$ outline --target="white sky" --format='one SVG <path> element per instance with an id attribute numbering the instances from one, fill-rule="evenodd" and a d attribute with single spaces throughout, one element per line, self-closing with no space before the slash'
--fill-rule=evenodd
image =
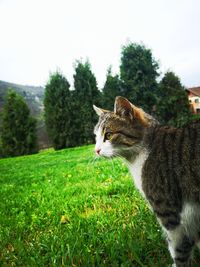
<path id="1" fill-rule="evenodd" d="M 67 78 L 71 84 L 73 83 L 74 63 L 77 59 L 89 59 L 100 88 L 104 85 L 107 68 L 112 64 L 114 74 L 119 72 L 121 48 L 127 41 L 143 43 L 152 50 L 154 58 L 159 61 L 161 73 L 171 69 L 178 75 L 185 86 L 200 86 L 200 0 L 195 0 L 0 0 L 0 80 L 24 84 L 44 86 L 49 77 L 49 73 L 59 69 Z"/>

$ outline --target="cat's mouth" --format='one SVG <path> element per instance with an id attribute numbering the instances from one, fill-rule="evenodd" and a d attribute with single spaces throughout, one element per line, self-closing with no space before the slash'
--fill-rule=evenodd
<path id="1" fill-rule="evenodd" d="M 96 149 L 95 150 L 95 154 L 100 157 L 108 158 L 112 158 L 117 157 L 117 154 L 113 152 L 106 152 L 99 148 L 98 148 Z"/>
<path id="2" fill-rule="evenodd" d="M 117 147 L 116 148 L 113 144 L 112 149 L 110 146 L 109 149 L 106 149 L 98 147 L 95 148 L 95 152 L 96 156 L 105 158 L 110 159 L 118 157 L 128 159 L 132 158 L 138 151 L 138 146 L 140 151 L 141 147 L 136 145 L 137 144 L 131 145 L 119 145 L 119 143 Z"/>
<path id="3" fill-rule="evenodd" d="M 131 146 L 127 145 L 123 145 L 119 147 L 113 150 L 113 151 L 109 153 L 102 153 L 100 156 L 104 157 L 109 159 L 110 158 L 112 159 L 117 157 L 122 158 L 128 160 L 132 159 L 133 158 L 138 154 L 141 149 L 141 147 L 140 145 L 136 146 L 138 145 Z"/>
<path id="4" fill-rule="evenodd" d="M 101 152 L 98 154 L 96 153 L 97 156 L 107 158 L 113 158 L 118 156 L 114 154 L 103 153 L 103 151 L 101 154 Z"/>

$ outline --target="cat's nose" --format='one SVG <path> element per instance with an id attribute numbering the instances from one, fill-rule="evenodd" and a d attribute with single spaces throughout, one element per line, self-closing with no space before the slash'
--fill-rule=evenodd
<path id="1" fill-rule="evenodd" d="M 96 150 L 96 154 L 98 154 L 99 156 L 101 149 L 99 148 L 97 149 Z"/>

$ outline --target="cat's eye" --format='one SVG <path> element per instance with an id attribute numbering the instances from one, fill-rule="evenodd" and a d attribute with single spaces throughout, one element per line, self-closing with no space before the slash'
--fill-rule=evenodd
<path id="1" fill-rule="evenodd" d="M 107 140 L 111 140 L 113 134 L 109 132 L 108 132 L 104 134 L 104 142 Z"/>

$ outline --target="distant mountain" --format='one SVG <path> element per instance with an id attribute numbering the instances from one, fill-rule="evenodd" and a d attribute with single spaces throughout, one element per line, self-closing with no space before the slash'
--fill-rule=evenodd
<path id="1" fill-rule="evenodd" d="M 0 81 L 0 111 L 2 110 L 3 104 L 4 103 L 7 92 L 10 88 L 14 89 L 15 91 L 24 97 L 30 109 L 32 114 L 37 116 L 43 109 L 44 87 L 39 87 L 24 85 L 20 85 L 2 81 Z"/>
<path id="2" fill-rule="evenodd" d="M 26 85 L 21 85 L 7 82 L 3 81 L 0 80 L 0 114 L 2 111 L 6 96 L 9 89 L 13 89 L 14 90 L 18 93 L 23 96 L 30 109 L 32 116 L 36 117 L 38 121 L 38 136 L 39 144 L 40 148 L 48 147 L 50 146 L 44 123 L 44 118 L 43 114 L 44 108 L 43 102 L 44 98 L 44 88 L 40 86 L 39 87 Z"/>

